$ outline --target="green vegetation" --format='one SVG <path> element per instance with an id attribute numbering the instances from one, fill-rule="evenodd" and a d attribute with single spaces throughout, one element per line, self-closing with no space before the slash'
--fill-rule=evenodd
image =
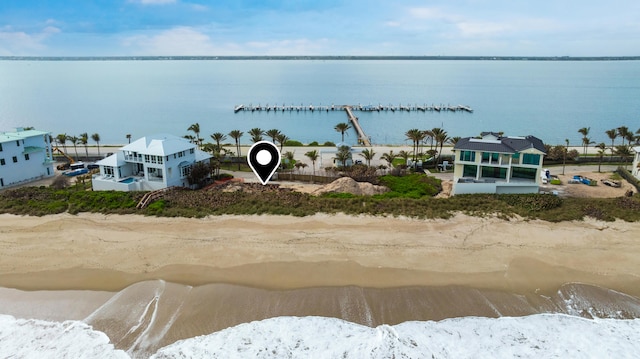
<path id="1" fill-rule="evenodd" d="M 263 214 L 305 216 L 320 212 L 328 213 L 405 216 L 415 218 L 448 218 L 458 213 L 476 216 L 496 216 L 507 220 L 511 218 L 537 219 L 555 222 L 577 220 L 589 217 L 607 221 L 618 219 L 629 221 L 640 221 L 640 196 L 612 198 L 563 198 L 547 194 L 503 195 L 484 194 L 464 195 L 441 199 L 431 197 L 440 190 L 440 180 L 419 173 L 405 176 L 383 176 L 378 179 L 392 190 L 384 195 L 366 196 L 357 196 L 350 194 L 329 194 L 317 197 L 269 185 L 251 184 L 228 184 L 229 188 L 240 188 L 234 191 L 181 189 L 169 191 L 161 198 L 142 210 L 136 209 L 136 205 L 145 193 L 137 192 L 91 191 L 82 186 L 73 186 L 61 189 L 50 187 L 25 187 L 0 191 L 0 213 L 39 216 L 67 212 L 73 214 L 88 212 L 111 214 L 139 214 L 170 217 L 203 217 L 209 215 L 236 214 Z"/>
<path id="2" fill-rule="evenodd" d="M 441 180 L 437 179 L 437 178 L 416 173 L 404 176 L 398 176 L 388 175 L 380 177 L 380 183 L 390 188 L 391 191 L 381 195 L 377 195 L 378 198 L 396 198 L 400 197 L 405 198 L 411 198 L 418 199 L 427 196 L 431 197 L 437 194 L 441 189 Z"/>
<path id="3" fill-rule="evenodd" d="M 285 142 L 284 141 L 284 146 L 296 147 L 300 147 L 305 146 L 299 141 L 290 139 Z"/>

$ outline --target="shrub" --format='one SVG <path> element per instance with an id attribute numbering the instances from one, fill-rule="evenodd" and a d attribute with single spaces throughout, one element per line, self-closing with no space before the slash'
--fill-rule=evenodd
<path id="1" fill-rule="evenodd" d="M 550 184 L 557 185 L 561 185 L 561 180 L 556 178 L 552 179 L 552 181 L 551 179 Z"/>
<path id="2" fill-rule="evenodd" d="M 287 140 L 284 144 L 284 146 L 300 147 L 304 145 L 299 141 L 295 140 Z"/>
<path id="3" fill-rule="evenodd" d="M 319 146 L 318 142 L 317 141 L 313 141 L 309 143 L 308 146 Z"/>
<path id="4" fill-rule="evenodd" d="M 334 142 L 329 141 L 325 141 L 327 142 L 324 142 L 322 146 L 330 147 L 334 147 L 336 146 Z"/>
<path id="5" fill-rule="evenodd" d="M 428 176 L 424 174 L 415 173 L 405 176 L 399 176 L 387 175 L 380 177 L 380 183 L 388 187 L 391 191 L 381 195 L 377 195 L 378 198 L 393 198 L 397 197 L 416 198 L 420 198 L 424 196 L 433 196 L 440 192 L 441 188 L 441 181 L 434 177 Z"/>

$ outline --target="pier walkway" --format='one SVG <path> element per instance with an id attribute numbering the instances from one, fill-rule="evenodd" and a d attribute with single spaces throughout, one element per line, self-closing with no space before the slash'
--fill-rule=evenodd
<path id="1" fill-rule="evenodd" d="M 371 147 L 371 143 L 368 137 L 363 130 L 358 121 L 358 119 L 355 115 L 354 117 L 351 106 L 345 106 L 343 107 L 347 114 L 349 119 L 358 135 L 359 140 L 358 142 L 363 145 L 369 147 Z"/>

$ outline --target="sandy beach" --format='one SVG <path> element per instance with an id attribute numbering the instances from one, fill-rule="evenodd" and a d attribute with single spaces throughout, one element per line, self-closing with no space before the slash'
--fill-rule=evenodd
<path id="1" fill-rule="evenodd" d="M 43 217 L 0 216 L 0 286 L 24 289 L 88 289 L 119 290 L 140 280 L 157 279 L 192 285 L 223 282 L 266 288 L 293 288 L 338 285 L 385 287 L 456 284 L 521 291 L 551 289 L 562 283 L 577 281 L 599 285 L 638 295 L 640 286 L 640 223 L 594 221 L 555 223 L 460 216 L 447 220 L 419 220 L 396 218 L 316 215 L 304 218 L 281 216 L 226 216 L 197 219 L 87 214 L 73 215 L 61 214 Z"/>

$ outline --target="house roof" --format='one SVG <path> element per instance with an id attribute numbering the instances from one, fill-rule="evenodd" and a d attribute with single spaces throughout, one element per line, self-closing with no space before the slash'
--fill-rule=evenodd
<path id="1" fill-rule="evenodd" d="M 187 139 L 173 135 L 167 134 L 156 134 L 158 135 L 145 136 L 121 148 L 120 150 L 152 155 L 165 156 L 187 150 L 194 149 L 196 146 L 188 141 Z"/>
<path id="2" fill-rule="evenodd" d="M 34 130 L 24 130 L 19 127 L 16 131 L 6 132 L 0 132 L 0 143 L 8 142 L 17 140 L 24 139 L 36 136 L 41 136 L 49 134 L 49 132 Z"/>
<path id="3" fill-rule="evenodd" d="M 498 139 L 480 139 L 471 137 L 461 138 L 454 147 L 454 150 L 461 150 L 482 151 L 504 153 L 512 153 L 521 152 L 528 149 L 535 149 L 543 153 L 547 153 L 542 140 L 534 136 L 526 136 L 524 137 L 498 137 Z"/>

